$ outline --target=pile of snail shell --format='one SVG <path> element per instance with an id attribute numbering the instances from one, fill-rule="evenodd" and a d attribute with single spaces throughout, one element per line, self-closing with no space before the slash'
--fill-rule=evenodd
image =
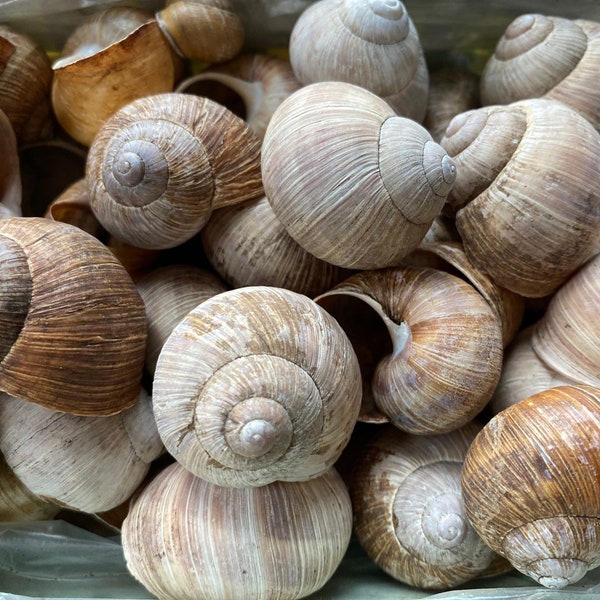
<path id="1" fill-rule="evenodd" d="M 71 33 L 55 61 L 28 36 L 3 25 L 0 30 L 0 521 L 36 521 L 83 513 L 119 531 L 129 572 L 158 599 L 295 599 L 315 594 L 334 576 L 354 536 L 373 565 L 398 583 L 426 590 L 446 590 L 515 569 L 542 586 L 558 589 L 576 583 L 600 563 L 600 340 L 596 331 L 600 307 L 600 115 L 600 23 L 525 13 L 508 25 L 480 73 L 454 66 L 430 73 L 417 28 L 401 0 L 316 0 L 298 17 L 283 56 L 246 50 L 244 24 L 228 0 L 173 0 L 154 13 L 124 6 L 99 9 Z M 43 207 L 24 199 L 33 186 L 24 167 L 26 152 L 57 142 L 81 167 Z"/>

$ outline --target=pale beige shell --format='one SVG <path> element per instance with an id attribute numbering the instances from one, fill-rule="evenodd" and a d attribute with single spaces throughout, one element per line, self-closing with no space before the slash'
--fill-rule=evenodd
<path id="1" fill-rule="evenodd" d="M 370 557 L 381 569 L 394 578 L 411 586 L 431 590 L 447 590 L 473 579 L 490 566 L 495 554 L 479 537 L 469 523 L 464 508 L 461 491 L 461 470 L 466 451 L 482 426 L 471 422 L 451 432 L 439 435 L 417 436 L 403 433 L 390 425 L 381 427 L 366 444 L 357 461 L 350 489 L 354 514 L 355 532 L 362 546 Z"/>
<path id="2" fill-rule="evenodd" d="M 262 170 L 265 193 L 274 211 L 292 238 L 307 251 L 321 259 L 344 268 L 368 269 L 392 266 L 417 246 L 442 208 L 455 179 L 455 164 L 422 126 L 412 120 L 396 115 L 390 106 L 374 94 L 353 84 L 341 82 L 321 82 L 305 86 L 288 97 L 276 110 L 267 128 L 262 148 Z"/>
<path id="3" fill-rule="evenodd" d="M 212 66 L 186 78 L 177 85 L 174 91 L 194 94 L 210 98 L 224 105 L 246 121 L 259 138 L 263 138 L 268 123 L 274 111 L 284 99 L 302 86 L 295 77 L 289 61 L 272 56 L 259 54 L 242 54 L 231 60 L 221 64 Z"/>
<path id="4" fill-rule="evenodd" d="M 121 108 L 103 124 L 89 149 L 86 172 L 92 210 L 104 228 L 121 241 L 140 248 L 159 249 L 173 248 L 187 241 L 197 234 L 206 223 L 213 209 L 260 197 L 264 194 L 261 180 L 260 141 L 246 123 L 223 106 L 207 98 L 176 92 L 140 98 Z"/>
<path id="5" fill-rule="evenodd" d="M 250 285 L 264 285 L 284 288 L 313 297 L 329 289 L 350 275 L 352 271 L 346 270 L 319 259 L 306 251 L 291 238 L 273 211 L 266 197 L 215 210 L 199 234 L 206 257 L 212 266 L 231 287 L 240 287 Z"/>
<path id="6" fill-rule="evenodd" d="M 483 104 L 506 104 L 526 98 L 543 97 L 563 102 L 584 115 L 596 128 L 600 128 L 600 91 L 597 85 L 598 64 L 600 60 L 600 23 L 589 20 L 573 20 L 547 15 L 530 13 L 519 16 L 510 23 L 499 40 L 493 54 L 486 63 L 481 76 L 481 98 Z"/>
<path id="7" fill-rule="evenodd" d="M 444 433 L 460 427 L 475 417 L 487 404 L 499 379 L 503 353 L 500 325 L 491 308 L 473 286 L 453 275 L 436 269 L 404 267 L 358 273 L 314 300 L 331 313 L 347 332 L 359 358 L 367 351 L 367 361 L 361 361 L 363 387 L 371 392 L 376 407 L 399 429 L 416 434 Z"/>
<path id="8" fill-rule="evenodd" d="M 309 5 L 297 20 L 290 35 L 289 46 L 290 61 L 296 77 L 305 85 L 317 82 L 334 80 L 348 82 L 369 90 L 386 101 L 396 113 L 419 122 L 423 120 L 426 113 L 429 75 L 418 33 L 403 3 L 398 0 L 320 0 Z"/>
<path id="9" fill-rule="evenodd" d="M 589 258 L 597 245 L 600 232 L 600 171 L 596 168 L 600 151 L 600 135 L 584 117 L 564 104 L 547 99 L 530 99 L 503 106 L 484 107 L 460 114 L 453 119 L 440 143 L 456 163 L 457 177 L 446 204 L 456 212 L 456 224 L 469 259 L 478 269 L 487 274 L 499 285 L 525 297 L 542 297 L 552 293 L 580 266 Z"/>
<path id="10" fill-rule="evenodd" d="M 176 598 L 180 600 L 196 600 L 200 598 L 217 598 L 290 600 L 307 596 L 323 587 L 340 564 L 350 540 L 352 529 L 352 509 L 348 492 L 339 474 L 332 468 L 316 479 L 302 482 L 275 482 L 261 487 L 237 488 L 217 486 L 194 476 L 175 462 L 159 473 L 133 502 L 122 528 L 123 549 L 129 570 L 148 590 L 160 598 Z"/>
<path id="11" fill-rule="evenodd" d="M 298 481 L 316 477 L 325 472 L 340 455 L 350 436 L 360 409 L 361 387 L 359 366 L 351 344 L 338 323 L 324 310 L 306 296 L 285 289 L 263 286 L 249 286 L 216 294 L 198 305 L 175 328 L 163 346 L 157 363 L 153 385 L 153 403 L 158 429 L 166 448 L 179 462 L 196 475 L 217 484 L 238 487 L 263 485 L 278 480 Z"/>
<path id="12" fill-rule="evenodd" d="M 110 509 L 120 504 L 130 497 L 146 476 L 151 462 L 161 454 L 163 447 L 154 422 L 150 397 L 143 391 L 134 406 L 116 415 L 105 417 L 84 417 L 56 411 L 4 394 L 0 399 L 0 450 L 14 473 L 31 492 L 58 505 L 86 512 L 96 512 Z"/>
<path id="13" fill-rule="evenodd" d="M 54 63 L 51 96 L 53 109 L 59 123 L 70 136 L 85 146 L 89 146 L 104 121 L 123 106 L 139 97 L 172 91 L 175 85 L 176 65 L 169 45 L 152 14 L 140 9 L 125 7 L 110 7 L 95 13 L 78 26 L 65 43 L 59 59 Z"/>
<path id="14" fill-rule="evenodd" d="M 581 386 L 560 386 L 537 393 L 500 412 L 489 421 L 471 444 L 464 462 L 462 477 L 462 491 L 467 517 L 481 538 L 495 551 L 509 560 L 516 568 L 547 588 L 561 588 L 579 581 L 588 571 L 600 565 L 600 496 L 598 492 L 600 417 L 600 392 L 597 388 Z"/>
<path id="15" fill-rule="evenodd" d="M 16 138 L 12 124 L 4 112 L 0 108 L 0 156 L 2 156 L 2 161 L 0 165 L 0 218 L 22 215 L 22 189 L 21 178 L 19 167 L 20 163 Z"/>

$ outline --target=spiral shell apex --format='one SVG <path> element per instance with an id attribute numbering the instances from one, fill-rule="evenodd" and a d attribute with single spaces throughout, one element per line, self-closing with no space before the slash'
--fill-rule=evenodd
<path id="1" fill-rule="evenodd" d="M 177 460 L 196 475 L 217 484 L 237 487 L 263 485 L 276 480 L 305 480 L 320 475 L 337 459 L 348 441 L 360 409 L 361 383 L 357 358 L 347 337 L 334 319 L 309 298 L 288 290 L 258 286 L 226 291 L 209 298 L 190 312 L 171 333 L 159 355 L 153 386 L 153 403 L 159 432 L 166 447 Z"/>

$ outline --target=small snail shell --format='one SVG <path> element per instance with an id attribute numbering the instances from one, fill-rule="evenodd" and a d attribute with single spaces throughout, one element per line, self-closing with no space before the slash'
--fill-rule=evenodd
<path id="1" fill-rule="evenodd" d="M 47 219 L 32 217 L 14 217 L 0 220 L 0 254 L 3 267 L 0 280 L 0 389 L 14 396 L 58 410 L 83 415 L 104 415 L 119 412 L 136 401 L 140 388 L 146 340 L 146 317 L 143 303 L 133 283 L 120 263 L 102 243 L 76 227 Z"/>
<path id="2" fill-rule="evenodd" d="M 54 128 L 50 96 L 53 74 L 50 61 L 43 48 L 27 35 L 5 25 L 0 25 L 0 108 L 8 117 L 12 125 L 19 144 L 51 138 Z"/>
<path id="3" fill-rule="evenodd" d="M 467 520 L 461 494 L 461 469 L 467 449 L 481 427 L 473 423 L 468 423 L 458 429 L 441 435 L 417 436 L 404 434 L 392 426 L 383 426 L 367 443 L 357 462 L 350 489 L 354 514 L 355 532 L 361 544 L 373 561 L 388 574 L 400 581 L 422 589 L 441 590 L 455 587 L 476 577 L 489 566 L 495 554 L 478 536 Z"/>
<path id="4" fill-rule="evenodd" d="M 192 93 L 201 96 L 208 97 L 223 104 L 246 121 L 260 139 L 263 138 L 268 123 L 276 107 L 292 93 L 301 87 L 292 70 L 289 61 L 272 56 L 257 54 L 243 54 L 227 62 L 210 67 L 181 81 L 175 89 L 176 92 Z"/>
<path id="5" fill-rule="evenodd" d="M 600 416 L 600 391 L 596 388 L 581 386 L 561 386 L 537 393 L 500 412 L 489 421 L 471 444 L 463 465 L 462 490 L 466 513 L 475 530 L 491 548 L 509 560 L 515 568 L 547 587 L 560 588 L 578 581 L 587 571 L 600 565 L 600 496 L 598 492 Z"/>
<path id="6" fill-rule="evenodd" d="M 139 9 L 126 7 L 110 7 L 92 15 L 76 28 L 64 45 L 60 57 L 53 65 L 54 73 L 51 96 L 53 109 L 59 123 L 70 136 L 85 146 L 89 146 L 103 122 L 120 108 L 138 97 L 172 91 L 175 84 L 176 69 L 169 45 L 151 14 Z"/>
<path id="7" fill-rule="evenodd" d="M 222 62 L 233 58 L 240 52 L 243 46 L 245 35 L 243 23 L 233 8 L 232 3 L 228 0 L 167 0 L 164 8 L 156 13 L 156 19 L 164 34 L 175 51 L 180 55 L 188 59 L 211 63 Z"/>
<path id="8" fill-rule="evenodd" d="M 572 272 L 590 258 L 600 236 L 600 175 L 597 165 L 600 154 L 600 135 L 584 117 L 564 104 L 547 99 L 530 99 L 503 106 L 484 107 L 460 114 L 453 119 L 440 143 L 456 163 L 457 178 L 448 198 L 448 204 L 456 213 L 456 224 L 469 260 L 481 271 L 488 274 L 499 285 L 525 297 L 542 297 L 554 292 Z"/>
<path id="9" fill-rule="evenodd" d="M 237 487 L 262 485 L 278 480 L 298 481 L 318 476 L 328 469 L 340 455 L 350 436 L 358 415 L 361 393 L 360 371 L 352 346 L 340 326 L 328 313 L 307 297 L 288 290 L 270 287 L 250 286 L 220 293 L 202 302 L 177 325 L 165 343 L 158 359 L 153 386 L 153 403 L 159 432 L 168 451 L 191 472 L 216 484 Z"/>
<path id="10" fill-rule="evenodd" d="M 267 128 L 262 148 L 262 170 L 265 193 L 275 213 L 293 239 L 306 250 L 322 260 L 349 269 L 371 269 L 393 265 L 417 246 L 442 208 L 455 179 L 454 163 L 421 125 L 398 115 L 381 98 L 353 84 L 333 81 L 308 85 L 293 93 L 277 108 Z"/>
<path id="11" fill-rule="evenodd" d="M 21 178 L 19 170 L 19 157 L 16 138 L 12 124 L 4 112 L 0 108 L 0 156 L 2 156 L 2 162 L 0 166 L 0 218 L 22 215 L 22 191 Z"/>
<path id="12" fill-rule="evenodd" d="M 104 123 L 89 150 L 86 172 L 92 210 L 102 225 L 117 238 L 136 247 L 154 249 L 172 248 L 192 238 L 206 223 L 213 209 L 262 196 L 263 192 L 260 169 L 260 141 L 244 121 L 214 101 L 182 93 L 169 93 L 140 98 L 123 107 Z"/>
<path id="13" fill-rule="evenodd" d="M 383 352 L 372 374 L 371 389 L 376 406 L 398 429 L 417 434 L 443 433 L 456 429 L 474 418 L 487 404 L 499 379 L 503 354 L 500 325 L 489 305 L 472 286 L 455 276 L 437 269 L 405 267 L 362 272 L 354 275 L 331 290 L 316 297 L 315 301 L 332 314 L 345 329 L 356 346 L 362 340 Z M 385 344 L 374 337 L 375 328 L 370 325 L 361 334 L 359 322 L 371 323 L 362 316 L 374 311 L 385 326 L 389 338 Z"/>
<path id="14" fill-rule="evenodd" d="M 86 512 L 95 512 L 113 508 L 129 498 L 146 476 L 151 462 L 164 450 L 154 422 L 150 397 L 143 391 L 134 406 L 116 415 L 99 417 L 78 416 L 56 411 L 4 394 L 0 397 L 0 450 L 18 478 L 35 494 L 59 505 Z"/>
<path id="15" fill-rule="evenodd" d="M 215 270 L 233 287 L 241 287 L 249 285 L 264 285 L 284 288 L 313 297 L 329 289 L 350 275 L 351 271 L 337 267 L 319 259 L 307 252 L 292 239 L 274 213 L 266 197 L 214 211 L 199 235 L 207 258 Z"/>
<path id="16" fill-rule="evenodd" d="M 429 77 L 423 51 L 417 31 L 403 3 L 398 0 L 321 0 L 307 7 L 297 20 L 290 35 L 289 46 L 290 61 L 296 77 L 305 85 L 321 81 L 345 81 L 369 90 L 386 101 L 396 113 L 419 122 L 423 120 L 426 112 Z"/>
<path id="17" fill-rule="evenodd" d="M 597 129 L 600 125 L 600 93 L 596 84 L 600 51 L 600 24 L 593 21 L 568 19 L 540 14 L 522 14 L 510 23 L 498 42 L 494 53 L 486 63 L 481 76 L 481 96 L 483 104 L 507 104 L 521 99 L 543 97 L 563 102 L 584 115 Z"/>
<path id="18" fill-rule="evenodd" d="M 153 377 L 155 372 L 157 359 L 164 343 L 175 327 L 189 312 L 203 301 L 216 294 L 227 290 L 227 286 L 213 273 L 192 265 L 180 264 L 172 264 L 155 268 L 137 281 L 136 286 L 145 306 L 148 322 L 148 341 L 146 347 L 145 369 Z"/>
<path id="19" fill-rule="evenodd" d="M 122 528 L 122 542 L 127 566 L 134 577 L 159 598 L 176 598 L 180 600 L 197 600 L 201 598 L 233 598 L 240 600 L 263 598 L 291 600 L 307 596 L 321 588 L 330 578 L 341 562 L 349 543 L 352 530 L 352 509 L 348 492 L 339 474 L 332 468 L 316 479 L 302 482 L 275 482 L 261 487 L 239 488 L 222 487 L 193 476 L 177 462 L 158 473 L 133 501 Z"/>

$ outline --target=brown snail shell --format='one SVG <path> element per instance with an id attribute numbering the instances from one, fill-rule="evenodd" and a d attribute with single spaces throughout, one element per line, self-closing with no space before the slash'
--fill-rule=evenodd
<path id="1" fill-rule="evenodd" d="M 288 290 L 264 286 L 250 286 L 220 293 L 202 302 L 179 323 L 166 341 L 158 358 L 153 385 L 153 403 L 159 432 L 167 450 L 182 464 L 197 476 L 217 484 L 237 487 L 263 485 L 278 480 L 299 481 L 319 476 L 334 463 L 347 443 L 357 419 L 361 394 L 360 370 L 352 346 L 340 326 L 328 313 L 307 297 Z"/>
<path id="2" fill-rule="evenodd" d="M 429 77 L 422 46 L 416 29 L 403 3 L 398 0 L 320 0 L 307 7 L 297 20 L 290 35 L 289 46 L 290 61 L 296 77 L 305 85 L 317 82 L 335 80 L 355 84 L 372 92 L 386 101 L 396 113 L 419 122 L 423 120 L 426 112 Z"/>
<path id="3" fill-rule="evenodd" d="M 172 248 L 192 238 L 206 223 L 213 209 L 263 196 L 260 168 L 260 141 L 244 121 L 223 106 L 209 99 L 174 92 L 140 98 L 121 108 L 103 124 L 89 150 L 86 171 L 92 210 L 105 229 L 122 241 L 139 248 L 158 249 Z"/>
<path id="4" fill-rule="evenodd" d="M 331 81 L 311 84 L 293 93 L 276 110 L 267 128 L 262 148 L 262 170 L 265 193 L 274 211 L 292 238 L 306 250 L 322 260 L 348 269 L 368 269 L 392 266 L 417 246 L 425 235 L 433 220 L 441 211 L 456 176 L 453 162 L 422 126 L 412 120 L 396 115 L 389 105 L 369 91 L 349 83 Z"/>
<path id="5" fill-rule="evenodd" d="M 584 115 L 597 129 L 600 125 L 600 95 L 597 84 L 597 74 L 600 57 L 600 24 L 591 20 L 571 19 L 532 13 L 520 15 L 510 23 L 499 40 L 493 54 L 486 63 L 481 76 L 481 96 L 483 104 L 508 104 L 522 99 L 542 97 L 563 102 Z"/>
<path id="6" fill-rule="evenodd" d="M 354 514 L 355 532 L 361 544 L 373 561 L 389 575 L 409 585 L 423 589 L 440 590 L 451 589 L 474 578 L 491 565 L 494 553 L 479 537 L 469 523 L 464 508 L 461 492 L 461 469 L 468 447 L 482 427 L 472 422 L 445 434 L 425 436 L 404 434 L 392 426 L 383 426 L 367 443 L 357 462 L 350 490 Z"/>
<path id="7" fill-rule="evenodd" d="M 453 119 L 440 143 L 456 163 L 457 177 L 446 204 L 456 212 L 456 224 L 469 260 L 481 271 L 488 274 L 497 284 L 525 297 L 542 297 L 552 293 L 580 266 L 589 259 L 597 244 L 600 233 L 600 176 L 597 165 L 600 148 L 600 135 L 584 117 L 564 104 L 547 99 L 530 99 L 503 106 L 484 107 L 460 114 Z"/>
<path id="8" fill-rule="evenodd" d="M 19 157 L 16 137 L 11 123 L 5 113 L 0 109 L 0 156 L 2 156 L 2 163 L 0 166 L 0 218 L 22 215 L 22 188 L 21 179 L 19 171 Z"/>
<path id="9" fill-rule="evenodd" d="M 351 271 L 341 268 L 319 259 L 307 252 L 291 238 L 273 211 L 267 198 L 263 198 L 215 210 L 199 235 L 207 258 L 214 269 L 234 288 L 250 285 L 264 285 L 284 288 L 313 297 L 329 289 L 350 275 Z"/>
<path id="10" fill-rule="evenodd" d="M 444 433 L 460 427 L 475 417 L 489 401 L 500 376 L 502 357 L 502 341 L 500 325 L 489 305 L 474 287 L 455 276 L 437 269 L 406 267 L 361 272 L 352 276 L 331 290 L 317 297 L 315 301 L 333 315 L 345 329 L 356 347 L 361 344 L 382 350 L 372 373 L 363 371 L 363 376 L 372 377 L 370 387 L 375 405 L 398 429 L 417 434 Z M 387 330 L 388 340 L 383 344 L 374 334 L 375 328 L 369 325 L 361 334 L 359 322 L 365 320 L 363 316 L 374 311 Z"/>
<path id="11" fill-rule="evenodd" d="M 139 393 L 146 341 L 146 317 L 143 303 L 126 271 L 108 249 L 99 241 L 76 227 L 44 218 L 14 217 L 0 220 L 0 251 L 3 267 L 0 285 L 1 327 L 0 360 L 0 389 L 14 396 L 54 409 L 82 415 L 104 415 L 116 413 L 135 402 Z"/>
<path id="12" fill-rule="evenodd" d="M 235 488 L 218 486 L 194 476 L 179 464 L 175 463 L 162 470 L 133 501 L 122 528 L 122 543 L 129 570 L 148 590 L 160 598 L 176 598 L 180 600 L 196 600 L 200 598 L 233 598 L 240 600 L 267 598 L 290 600 L 307 596 L 321 588 L 330 578 L 341 562 L 349 543 L 352 529 L 352 509 L 348 492 L 339 474 L 332 468 L 316 479 L 300 482 L 276 482 L 260 487 Z"/>
<path id="13" fill-rule="evenodd" d="M 234 58 L 242 49 L 245 37 L 244 24 L 235 11 L 230 0 L 167 0 L 164 8 L 156 13 L 156 19 L 163 33 L 175 51 L 184 58 L 210 63 L 218 63 Z"/>
<path id="14" fill-rule="evenodd" d="M 92 15 L 77 27 L 65 43 L 60 57 L 53 65 L 54 76 L 52 82 L 52 106 L 58 122 L 70 136 L 83 145 L 89 146 L 103 122 L 120 108 L 139 97 L 172 91 L 175 85 L 176 67 L 169 45 L 152 14 L 140 9 L 116 6 L 104 9 Z"/>
<path id="15" fill-rule="evenodd" d="M 598 444 L 600 421 L 600 392 L 597 388 L 582 386 L 560 386 L 537 393 L 500 412 L 489 421 L 471 444 L 463 465 L 462 488 L 466 513 L 475 530 L 492 549 L 506 558 L 519 570 L 546 587 L 561 588 L 578 581 L 589 570 L 600 565 L 600 495 L 598 491 L 598 474 L 600 467 Z"/>

